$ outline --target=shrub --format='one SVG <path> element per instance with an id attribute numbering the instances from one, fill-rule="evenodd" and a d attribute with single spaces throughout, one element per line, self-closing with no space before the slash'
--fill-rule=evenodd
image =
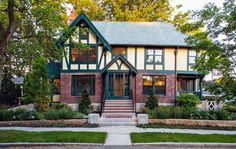
<path id="1" fill-rule="evenodd" d="M 198 102 L 199 100 L 197 96 L 196 98 L 196 96 L 192 94 L 182 93 L 181 95 L 177 97 L 177 104 L 182 107 L 184 107 L 188 109 L 196 109 L 197 107 Z"/>
<path id="2" fill-rule="evenodd" d="M 148 97 L 148 99 L 145 105 L 145 107 L 151 109 L 151 110 L 157 107 L 158 107 L 158 98 L 154 93 L 150 93 Z"/>
<path id="3" fill-rule="evenodd" d="M 74 112 L 69 108 L 63 108 L 61 109 L 51 109 L 46 112 L 44 112 L 44 118 L 48 120 L 52 120 L 65 119 L 70 119 L 75 117 L 75 112 Z"/>
<path id="4" fill-rule="evenodd" d="M 224 109 L 228 111 L 228 112 L 232 112 L 236 113 L 236 104 L 225 104 L 224 107 Z"/>
<path id="5" fill-rule="evenodd" d="M 173 112 L 172 114 L 173 107 L 171 106 L 160 106 L 152 110 L 153 114 L 151 115 L 155 116 L 152 118 L 165 119 L 172 118 Z"/>
<path id="6" fill-rule="evenodd" d="M 85 88 L 82 92 L 81 96 L 82 96 L 80 101 L 79 102 L 79 107 L 78 111 L 82 113 L 87 115 L 92 112 L 92 108 L 90 98 L 89 100 L 89 95 L 86 90 Z"/>
<path id="7" fill-rule="evenodd" d="M 53 109 L 61 109 L 66 107 L 68 106 L 63 103 L 64 102 L 59 102 L 57 103 L 53 103 L 52 108 Z"/>
<path id="8" fill-rule="evenodd" d="M 222 109 L 218 111 L 215 111 L 216 115 L 217 115 L 217 119 L 220 120 L 226 120 L 230 119 L 230 113 L 227 111 L 223 109 Z"/>
<path id="9" fill-rule="evenodd" d="M 181 107 L 174 107 L 173 110 L 173 118 L 180 119 L 186 119 L 191 118 L 191 116 L 192 110 Z"/>
<path id="10" fill-rule="evenodd" d="M 218 96 L 205 96 L 204 95 L 203 100 L 212 101 L 219 101 L 220 99 L 220 97 Z"/>

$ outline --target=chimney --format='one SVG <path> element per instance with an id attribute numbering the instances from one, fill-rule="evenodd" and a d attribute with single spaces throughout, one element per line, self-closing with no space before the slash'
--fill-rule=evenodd
<path id="1" fill-rule="evenodd" d="M 69 18 L 69 23 L 72 23 L 76 18 L 76 13 L 74 9 L 72 10 L 71 10 Z"/>

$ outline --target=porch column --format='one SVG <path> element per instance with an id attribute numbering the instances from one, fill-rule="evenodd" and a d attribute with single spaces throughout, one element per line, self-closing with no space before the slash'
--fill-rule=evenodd
<path id="1" fill-rule="evenodd" d="M 201 77 L 199 82 L 200 92 L 200 101 L 202 98 L 202 79 Z"/>

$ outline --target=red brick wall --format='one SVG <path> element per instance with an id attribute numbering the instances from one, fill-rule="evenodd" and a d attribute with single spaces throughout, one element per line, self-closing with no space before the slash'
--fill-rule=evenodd
<path id="1" fill-rule="evenodd" d="M 175 74 L 163 73 L 140 73 L 135 76 L 136 85 L 136 90 L 134 90 L 134 94 L 136 95 L 136 103 L 143 103 L 147 101 L 147 96 L 143 95 L 142 90 L 142 82 L 143 84 L 142 76 L 145 75 L 165 75 L 166 77 L 166 95 L 160 95 L 159 98 L 159 103 L 167 103 L 174 104 L 175 102 Z"/>
<path id="2" fill-rule="evenodd" d="M 74 75 L 95 75 L 95 95 L 90 97 L 92 103 L 100 103 L 103 93 L 103 82 L 102 75 L 99 73 L 61 73 L 61 86 L 60 97 L 60 101 L 67 103 L 77 103 L 80 98 L 79 96 L 71 96 L 71 76 Z"/>

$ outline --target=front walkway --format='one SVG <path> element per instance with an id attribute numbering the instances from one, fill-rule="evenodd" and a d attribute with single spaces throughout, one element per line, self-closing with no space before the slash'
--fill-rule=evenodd
<path id="1" fill-rule="evenodd" d="M 154 128 L 140 128 L 133 126 L 102 126 L 104 127 L 92 128 L 55 128 L 29 127 L 0 127 L 0 130 L 14 130 L 33 131 L 37 131 L 35 132 L 42 131 L 81 131 L 100 132 L 107 132 L 108 134 L 108 136 L 105 142 L 105 145 L 132 145 L 132 143 L 130 137 L 130 133 L 133 132 L 141 132 L 139 133 L 146 132 L 163 132 L 168 133 L 166 132 L 175 133 L 184 133 L 203 134 L 236 134 L 236 131 L 232 131 L 214 130 L 208 130 L 184 129 L 174 129 Z"/>

